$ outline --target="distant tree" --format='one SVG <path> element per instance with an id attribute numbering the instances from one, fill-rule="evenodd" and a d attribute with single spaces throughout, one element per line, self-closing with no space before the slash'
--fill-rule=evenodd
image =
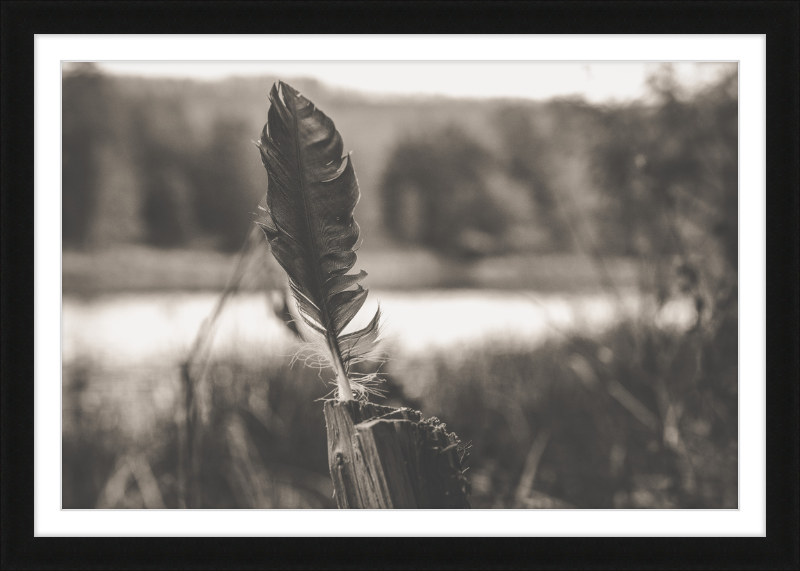
<path id="1" fill-rule="evenodd" d="M 245 121 L 225 119 L 214 124 L 210 145 L 203 149 L 195 156 L 191 172 L 191 179 L 195 192 L 193 203 L 197 219 L 203 231 L 218 237 L 220 249 L 234 251 L 241 247 L 252 225 L 252 213 L 256 211 L 258 202 L 266 189 L 259 188 L 249 175 L 253 172 L 260 174 L 261 167 L 251 141 L 253 137 Z"/>
<path id="2" fill-rule="evenodd" d="M 178 168 L 170 168 L 165 166 L 148 178 L 148 184 L 145 190 L 142 212 L 148 232 L 148 240 L 150 244 L 161 247 L 174 247 L 186 245 L 193 236 L 192 201 L 191 190 L 188 185 L 184 173 Z"/>
<path id="3" fill-rule="evenodd" d="M 107 135 L 106 127 L 107 123 L 106 91 L 108 87 L 106 78 L 102 75 L 96 65 L 89 63 L 80 63 L 65 67 L 62 80 L 62 239 L 65 246 L 84 248 L 87 244 L 91 221 L 95 212 L 99 181 L 96 154 L 97 150 Z"/>
<path id="4" fill-rule="evenodd" d="M 191 145 L 185 142 L 191 140 L 192 134 L 182 113 L 182 107 L 178 101 L 152 99 L 146 102 L 138 102 L 132 109 L 133 117 L 130 134 L 141 190 L 143 196 L 141 215 L 145 224 L 147 243 L 159 247 L 176 247 L 186 245 L 196 232 L 192 204 L 194 200 L 194 190 L 191 185 Z"/>
<path id="5" fill-rule="evenodd" d="M 710 279 L 732 282 L 737 269 L 738 245 L 738 125 L 737 74 L 735 68 L 716 83 L 697 93 L 687 93 L 677 81 L 670 66 L 663 66 L 649 81 L 653 103 L 608 109 L 603 118 L 603 133 L 595 150 L 595 174 L 605 196 L 603 240 L 610 247 L 649 261 L 655 270 L 659 296 L 664 298 L 677 281 L 669 278 L 670 264 L 678 263 L 677 274 L 684 290 L 697 292 L 701 273 Z"/>
<path id="6" fill-rule="evenodd" d="M 544 135 L 538 131 L 533 123 L 531 110 L 520 106 L 505 106 L 499 110 L 495 117 L 495 122 L 502 138 L 502 150 L 500 155 L 510 177 L 524 185 L 535 205 L 537 217 L 531 222 L 547 235 L 547 249 L 557 251 L 567 251 L 571 249 L 572 243 L 568 224 L 563 218 L 562 207 L 559 203 L 557 194 L 558 190 L 553 181 L 554 172 L 560 166 L 558 153 L 554 151 L 552 141 L 548 141 Z"/>
<path id="7" fill-rule="evenodd" d="M 503 209 L 492 196 L 486 179 L 496 167 L 494 157 L 459 127 L 447 126 L 427 135 L 400 143 L 391 155 L 383 177 L 382 188 L 384 220 L 391 234 L 400 241 L 422 245 L 452 256 L 469 258 L 494 253 L 505 229 L 507 218 Z"/>

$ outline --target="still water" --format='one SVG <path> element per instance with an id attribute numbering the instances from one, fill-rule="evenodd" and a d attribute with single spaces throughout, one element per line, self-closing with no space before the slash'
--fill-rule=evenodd
<path id="1" fill-rule="evenodd" d="M 394 355 L 413 355 L 425 351 L 461 351 L 486 343 L 533 347 L 550 338 L 579 330 L 587 334 L 598 333 L 627 316 L 641 311 L 648 303 L 636 293 L 558 295 L 525 291 L 441 290 L 407 292 L 372 290 L 365 305 L 348 330 L 363 326 L 370 320 L 379 303 L 384 317 L 384 329 Z M 62 356 L 64 366 L 82 357 L 114 365 L 177 364 L 185 357 L 204 321 L 212 312 L 219 298 L 219 293 L 171 292 L 109 295 L 89 300 L 69 297 L 63 299 L 62 328 Z M 278 354 L 294 353 L 292 335 L 273 310 L 274 300 L 266 292 L 232 296 L 215 324 L 212 350 L 216 355 L 259 360 Z M 682 328 L 691 325 L 696 315 L 689 300 L 679 300 L 668 304 L 655 318 L 664 326 Z"/>

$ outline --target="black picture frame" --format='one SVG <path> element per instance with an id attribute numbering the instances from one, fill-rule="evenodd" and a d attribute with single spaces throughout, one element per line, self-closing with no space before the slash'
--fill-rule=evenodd
<path id="1" fill-rule="evenodd" d="M 436 568 L 479 569 L 510 568 L 796 568 L 798 564 L 798 325 L 798 196 L 798 68 L 798 24 L 800 13 L 797 2 L 320 2 L 177 2 L 152 3 L 114 2 L 6 2 L 2 4 L 2 307 L 2 563 L 3 569 L 107 569 L 354 568 Z M 766 34 L 767 42 L 767 372 L 767 536 L 763 538 L 272 538 L 36 538 L 33 534 L 33 389 L 34 237 L 33 35 L 50 34 L 190 33 L 338 33 L 659 34 Z"/>

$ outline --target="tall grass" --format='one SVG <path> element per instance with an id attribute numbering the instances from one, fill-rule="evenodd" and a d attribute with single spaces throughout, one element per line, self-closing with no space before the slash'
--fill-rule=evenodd
<path id="1" fill-rule="evenodd" d="M 557 498 L 579 508 L 735 508 L 737 504 L 737 334 L 735 314 L 711 337 L 665 330 L 630 321 L 596 338 L 576 336 L 553 342 L 531 352 L 488 352 L 471 354 L 467 360 L 453 365 L 444 355 L 426 364 L 435 379 L 420 396 L 428 412 L 446 419 L 463 440 L 473 441 L 470 476 L 473 483 L 473 507 L 542 507 L 543 498 Z M 529 466 L 534 455 L 537 465 Z"/>
<path id="2" fill-rule="evenodd" d="M 122 507 L 148 507 L 141 492 L 142 482 L 129 468 L 129 464 L 145 464 L 152 473 L 165 507 L 236 508 L 336 508 L 328 470 L 324 419 L 319 401 L 330 390 L 315 371 L 301 366 L 290 367 L 288 358 L 276 358 L 257 366 L 234 360 L 216 359 L 209 363 L 203 382 L 196 385 L 193 398 L 198 411 L 194 437 L 199 445 L 196 500 L 188 500 L 182 483 L 181 446 L 187 446 L 182 433 L 185 429 L 185 395 L 179 381 L 180 369 L 149 370 L 149 383 L 116 382 L 103 367 L 87 362 L 64 370 L 64 401 L 65 421 L 63 435 L 63 508 Z M 137 431 L 133 423 L 147 411 L 158 411 Z M 388 403 L 400 404 L 396 390 L 390 388 Z M 172 386 L 171 392 L 158 395 L 155 386 Z M 115 487 L 122 490 L 111 494 L 105 492 Z"/>
<path id="3" fill-rule="evenodd" d="M 552 341 L 536 350 L 507 352 L 489 344 L 458 361 L 443 353 L 421 361 L 394 361 L 387 370 L 387 404 L 412 406 L 444 419 L 464 442 L 472 441 L 467 474 L 472 484 L 471 504 L 476 508 L 576 507 L 583 508 L 735 508 L 737 504 L 737 351 L 736 314 L 732 312 L 713 335 L 670 331 L 631 320 L 594 339 L 578 335 Z M 204 401 L 199 425 L 200 459 L 198 508 L 306 507 L 334 508 L 328 471 L 324 421 L 318 400 L 329 390 L 313 369 L 288 366 L 288 359 L 274 359 L 259 366 L 215 358 L 195 398 Z M 130 457 L 126 463 L 148 462 L 166 507 L 180 507 L 179 457 L 181 413 L 177 370 L 153 372 L 153 383 L 172 383 L 173 397 L 165 396 L 159 408 L 151 398 L 154 391 L 114 396 L 101 388 L 109 383 L 104 371 L 85 365 L 65 371 L 65 418 L 71 418 L 64 431 L 64 507 L 94 507 L 108 501 L 104 490 L 120 469 L 131 472 L 113 507 L 145 507 L 141 482 L 130 468 L 120 468 L 119 457 Z M 142 408 L 162 411 L 137 433 L 115 414 L 138 399 L 145 399 Z M 435 379 L 409 398 L 403 389 L 428 375 Z M 107 417 L 92 414 L 98 406 L 110 409 Z"/>

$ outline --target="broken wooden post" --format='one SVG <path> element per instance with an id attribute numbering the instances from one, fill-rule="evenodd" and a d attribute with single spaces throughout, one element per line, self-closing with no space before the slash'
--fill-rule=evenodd
<path id="1" fill-rule="evenodd" d="M 470 507 L 466 497 L 470 484 L 462 473 L 458 450 L 459 441 L 454 433 L 446 433 L 445 426 L 435 418 L 422 420 L 420 412 L 405 408 L 399 409 L 351 400 L 325 402 L 324 411 L 327 427 L 329 466 L 334 485 L 335 496 L 339 508 L 450 509 Z"/>

